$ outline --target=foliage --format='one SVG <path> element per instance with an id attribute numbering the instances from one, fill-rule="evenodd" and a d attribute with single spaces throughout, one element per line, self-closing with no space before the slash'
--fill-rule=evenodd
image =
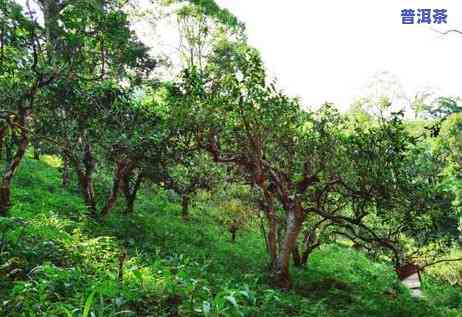
<path id="1" fill-rule="evenodd" d="M 390 86 L 390 95 L 361 98 L 346 114 L 328 102 L 316 110 L 309 110 L 270 81 L 259 51 L 247 43 L 244 26 L 237 18 L 211 0 L 161 1 L 160 6 L 176 4 L 171 12 L 177 20 L 183 68 L 178 76 L 167 81 L 154 72 L 158 62 L 132 30 L 125 0 L 36 0 L 37 9 L 8 0 L 0 0 L 0 231 L 0 314 L 8 316 L 199 316 L 456 316 L 461 308 L 460 288 L 462 120 L 458 98 L 439 97 L 430 102 L 431 94 L 422 93 L 410 101 L 416 121 L 407 120 L 404 111 L 392 112 L 401 90 L 393 80 L 378 78 L 377 84 Z M 411 297 L 398 281 L 407 266 L 424 275 L 424 291 L 432 296 L 419 301 Z"/>
<path id="2" fill-rule="evenodd" d="M 2 224 L 8 227 L 1 254 L 1 313 L 6 316 L 26 314 L 33 316 L 53 315 L 82 316 L 86 313 L 98 316 L 126 315 L 189 316 L 205 315 L 214 316 L 251 316 L 258 314 L 265 316 L 305 315 L 318 316 L 355 316 L 362 315 L 385 316 L 457 316 L 460 306 L 460 288 L 449 286 L 429 275 L 424 275 L 424 290 L 430 294 L 427 300 L 415 302 L 404 289 L 397 284 L 390 266 L 385 263 L 374 263 L 363 254 L 343 245 L 326 245 L 313 254 L 308 269 L 294 271 L 298 281 L 290 293 L 271 289 L 265 282 L 265 272 L 254 270 L 254 266 L 263 265 L 265 257 L 260 246 L 264 242 L 256 231 L 245 231 L 242 238 L 232 245 L 212 221 L 208 223 L 204 213 L 215 213 L 214 209 L 202 204 L 187 225 L 176 216 L 177 206 L 168 202 L 161 193 L 155 195 L 144 193 L 140 199 L 139 212 L 131 218 L 114 213 L 105 224 L 97 224 L 84 215 L 85 205 L 71 192 L 60 189 L 60 176 L 56 169 L 40 161 L 27 160 L 19 174 L 17 186 L 23 187 L 23 196 L 35 191 L 39 196 L 39 201 L 28 201 L 12 210 L 14 218 L 2 218 Z M 125 263 L 123 285 L 118 280 L 118 261 L 122 247 L 128 247 L 128 257 Z M 69 206 L 63 209 L 60 201 L 64 198 Z M 57 188 L 50 193 L 46 187 Z M 21 221 L 22 226 L 13 225 Z"/>

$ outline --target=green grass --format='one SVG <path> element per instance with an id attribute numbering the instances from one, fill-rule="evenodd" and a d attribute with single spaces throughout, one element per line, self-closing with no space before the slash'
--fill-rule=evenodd
<path id="1" fill-rule="evenodd" d="M 241 231 L 235 244 L 231 243 L 229 235 L 216 219 L 213 205 L 203 202 L 193 207 L 191 219 L 185 223 L 180 216 L 180 207 L 163 192 L 153 193 L 146 190 L 137 201 L 136 214 L 127 217 L 120 213 L 122 206 L 117 207 L 105 223 L 97 223 L 84 216 L 84 207 L 76 188 L 63 189 L 60 183 L 59 161 L 46 156 L 42 161 L 26 160 L 15 180 L 13 194 L 14 206 L 11 211 L 11 217 L 0 220 L 0 316 L 343 316 L 410 316 L 462 316 L 462 289 L 458 286 L 452 286 L 440 276 L 446 270 L 460 279 L 459 267 L 434 269 L 424 277 L 426 300 L 412 299 L 407 291 L 397 283 L 391 267 L 386 264 L 372 262 L 364 255 L 345 246 L 327 244 L 314 253 L 307 268 L 302 270 L 293 270 L 294 288 L 291 292 L 280 292 L 269 287 L 265 268 L 267 260 L 263 242 L 259 234 L 250 230 Z M 126 251 L 128 255 L 123 267 L 123 281 L 119 280 L 119 260 Z"/>

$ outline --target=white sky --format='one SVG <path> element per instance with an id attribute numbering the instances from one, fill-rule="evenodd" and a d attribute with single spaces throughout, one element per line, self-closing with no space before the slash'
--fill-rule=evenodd
<path id="1" fill-rule="evenodd" d="M 380 0 L 284 0 L 216 0 L 219 5 L 228 9 L 246 24 L 250 44 L 260 50 L 271 75 L 277 78 L 281 87 L 288 93 L 295 96 L 300 96 L 306 105 L 317 106 L 326 101 L 334 102 L 341 108 L 345 109 L 358 97 L 367 93 L 365 88 L 375 74 L 379 72 L 388 71 L 398 79 L 408 97 L 429 86 L 443 95 L 462 96 L 462 35 L 453 34 L 444 37 L 431 29 L 437 29 L 444 31 L 453 27 L 462 30 L 462 1 L 458 0 Z M 448 9 L 448 24 L 440 27 L 435 24 L 401 25 L 401 9 L 417 8 Z"/>
<path id="2" fill-rule="evenodd" d="M 279 85 L 290 95 L 300 97 L 305 105 L 316 107 L 327 101 L 333 102 L 342 109 L 347 109 L 356 98 L 378 94 L 368 87 L 377 73 L 388 72 L 386 79 L 396 80 L 398 84 L 390 86 L 394 90 L 398 90 L 409 98 L 420 91 L 431 89 L 439 95 L 452 96 L 462 96 L 462 35 L 454 34 L 444 36 L 431 29 L 443 31 L 456 28 L 462 31 L 462 0 L 456 0 L 302 0 L 215 0 L 219 5 L 228 9 L 246 24 L 250 44 L 259 49 L 271 76 L 277 78 Z M 427 25 L 422 24 L 406 25 L 401 24 L 401 10 L 412 8 L 448 9 L 448 24 L 439 26 L 435 24 Z M 137 33 L 148 42 L 152 42 L 158 32 L 143 24 L 137 27 Z M 174 31 L 170 30 L 165 34 L 169 34 L 169 42 L 176 43 L 178 39 Z M 139 0 L 138 8 L 148 8 L 149 0 Z M 172 46 L 165 52 L 171 56 L 178 54 Z M 390 89 L 386 88 L 379 95 L 394 95 L 396 91 L 390 93 Z M 26 0 L 16 0 L 22 3 Z"/>

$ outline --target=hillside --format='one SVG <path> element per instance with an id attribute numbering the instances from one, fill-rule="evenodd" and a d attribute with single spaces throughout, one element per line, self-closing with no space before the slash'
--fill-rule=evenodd
<path id="1" fill-rule="evenodd" d="M 424 274 L 424 300 L 412 299 L 408 291 L 398 284 L 390 266 L 371 262 L 363 254 L 341 245 L 326 245 L 314 253 L 306 269 L 294 271 L 295 288 L 289 292 L 276 291 L 268 286 L 264 268 L 267 260 L 258 231 L 246 230 L 239 234 L 236 243 L 230 243 L 230 238 L 214 217 L 214 208 L 200 202 L 193 207 L 191 219 L 184 221 L 180 216 L 180 205 L 172 200 L 163 192 L 153 193 L 148 188 L 140 195 L 135 214 L 126 216 L 116 209 L 106 223 L 97 223 L 84 216 L 85 209 L 74 187 L 62 189 L 58 162 L 51 156 L 45 156 L 39 161 L 29 159 L 25 161 L 14 183 L 14 206 L 11 211 L 11 218 L 0 218 L 0 315 L 5 316 L 343 316 L 446 316 L 462 316 L 462 290 L 437 281 Z"/>

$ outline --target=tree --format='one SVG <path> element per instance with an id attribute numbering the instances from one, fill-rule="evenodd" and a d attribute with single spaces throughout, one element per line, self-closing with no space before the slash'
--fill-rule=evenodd
<path id="1" fill-rule="evenodd" d="M 336 149 L 331 142 L 335 142 L 328 133 L 310 134 L 310 127 L 316 124 L 314 120 L 309 120 L 310 115 L 302 111 L 296 100 L 288 98 L 276 90 L 274 86 L 267 86 L 264 70 L 257 52 L 243 43 L 223 42 L 217 49 L 203 77 L 193 69 L 186 74 L 187 84 L 185 91 L 190 97 L 195 108 L 191 110 L 197 115 L 199 133 L 202 138 L 202 147 L 208 151 L 215 162 L 232 164 L 242 172 L 260 190 L 262 197 L 262 207 L 265 211 L 268 226 L 267 237 L 271 262 L 271 269 L 276 285 L 283 288 L 290 288 L 289 263 L 292 251 L 305 219 L 305 209 L 303 201 L 313 184 L 321 182 L 335 182 L 335 176 L 326 174 L 321 181 L 321 174 L 328 170 L 326 155 L 321 159 L 321 150 L 312 151 L 321 148 L 326 151 L 327 158 L 329 149 Z M 283 237 L 279 248 L 277 241 L 278 231 Z M 278 209 L 283 213 L 283 221 L 278 221 Z M 279 225 L 283 226 L 283 230 L 278 230 Z"/>
<path id="2" fill-rule="evenodd" d="M 407 132 L 398 114 L 391 114 L 389 119 L 382 117 L 371 127 L 355 126 L 328 104 L 317 113 L 309 113 L 302 110 L 297 101 L 287 97 L 266 81 L 265 72 L 257 52 L 241 42 L 224 41 L 217 48 L 205 70 L 197 71 L 193 68 L 186 71 L 183 90 L 190 112 L 194 114 L 201 146 L 208 151 L 215 162 L 233 166 L 260 191 L 262 208 L 267 220 L 267 241 L 274 285 L 286 289 L 292 287 L 289 272 L 290 258 L 294 252 L 300 233 L 305 229 L 306 255 L 320 243 L 314 237 L 320 227 L 335 228 L 337 234 L 360 239 L 364 242 L 377 245 L 391 252 L 398 264 L 402 257 L 399 241 L 390 241 L 392 233 L 406 234 L 415 241 L 419 241 L 415 229 L 424 224 L 431 229 L 438 217 L 428 223 L 424 223 L 435 207 L 444 211 L 445 204 L 434 200 L 430 192 L 436 188 L 425 185 L 418 177 L 415 158 L 411 155 L 417 140 Z M 409 221 L 409 228 L 404 229 L 400 226 L 405 221 Z M 311 214 L 315 220 L 306 221 Z M 451 201 L 448 196 L 443 202 Z"/>
<path id="3" fill-rule="evenodd" d="M 360 245 L 374 254 L 381 254 L 380 249 L 390 258 L 398 271 L 407 264 L 424 263 L 446 254 L 459 235 L 458 228 L 458 212 L 453 203 L 455 197 L 444 188 L 444 179 L 442 172 L 444 165 L 439 157 L 431 152 L 427 142 L 417 143 L 419 139 L 411 135 L 398 116 L 366 131 L 358 131 L 349 137 L 347 146 L 344 155 L 352 165 L 344 169 L 342 187 L 336 190 L 349 201 L 348 207 L 341 213 L 332 217 L 324 213 L 326 217 L 336 224 L 335 233 L 352 240 L 355 244 Z"/>
<path id="4" fill-rule="evenodd" d="M 459 105 L 459 101 L 458 98 L 442 97 L 438 97 L 434 102 L 432 106 L 429 110 L 429 113 L 433 116 L 444 119 L 445 118 L 454 113 L 458 113 L 462 112 L 462 106 Z"/>
<path id="5" fill-rule="evenodd" d="M 0 142 L 2 146 L 9 130 L 11 139 L 7 147 L 7 153 L 12 151 L 11 140 L 15 142 L 16 150 L 14 155 L 7 155 L 6 167 L 0 181 L 0 215 L 4 217 L 11 205 L 10 196 L 12 180 L 18 169 L 25 154 L 30 141 L 30 124 L 38 95 L 58 77 L 59 69 L 54 65 L 47 65 L 46 61 L 49 54 L 45 43 L 46 41 L 44 29 L 38 23 L 35 16 L 30 8 L 26 14 L 22 7 L 14 2 L 7 0 L 1 0 L 0 5 L 1 42 L 0 49 L 0 102 L 5 108 L 1 109 L 2 124 L 0 128 Z"/>
<path id="6" fill-rule="evenodd" d="M 189 217 L 189 208 L 194 195 L 200 190 L 211 190 L 218 181 L 220 172 L 219 168 L 211 166 L 211 163 L 209 158 L 200 153 L 194 153 L 188 156 L 183 155 L 181 159 L 176 159 L 167 163 L 171 165 L 164 166 L 155 177 L 157 178 L 159 183 L 166 188 L 174 191 L 181 197 L 182 215 L 185 220 Z"/>
<path id="7" fill-rule="evenodd" d="M 156 65 L 146 54 L 147 50 L 136 38 L 129 28 L 127 16 L 118 1 L 107 1 L 103 2 L 85 1 L 74 3 L 48 0 L 40 1 L 47 31 L 50 49 L 54 51 L 52 62 L 67 65 L 67 76 L 56 81 L 49 93 L 42 101 L 44 109 L 41 122 L 51 126 L 42 137 L 53 139 L 63 153 L 64 161 L 70 163 L 76 171 L 80 189 L 89 211 L 93 215 L 107 215 L 112 208 L 123 186 L 128 196 L 133 196 L 123 184 L 127 174 L 131 174 L 136 163 L 131 151 L 134 147 L 139 146 L 138 138 L 129 139 L 119 132 L 131 124 L 136 127 L 137 114 L 129 100 L 134 94 L 132 84 L 137 83 Z M 114 165 L 114 173 L 112 190 L 100 212 L 97 212 L 97 201 L 94 190 L 93 175 L 96 170 L 97 156 L 108 159 Z"/>

